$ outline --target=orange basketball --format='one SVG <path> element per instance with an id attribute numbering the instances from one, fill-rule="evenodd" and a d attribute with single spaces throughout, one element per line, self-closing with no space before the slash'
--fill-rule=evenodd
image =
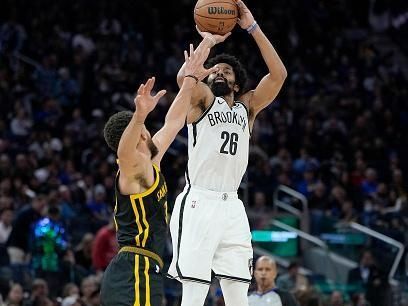
<path id="1" fill-rule="evenodd" d="M 194 19 L 200 31 L 211 32 L 209 33 L 223 35 L 229 32 L 233 29 L 237 22 L 238 16 L 238 8 L 235 0 L 199 0 L 196 4 L 194 10 Z"/>

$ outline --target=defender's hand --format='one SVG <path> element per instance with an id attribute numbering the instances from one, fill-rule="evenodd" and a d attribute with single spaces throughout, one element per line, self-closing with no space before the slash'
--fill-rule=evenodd
<path id="1" fill-rule="evenodd" d="M 196 50 L 194 50 L 193 46 L 194 45 L 190 44 L 190 52 L 184 51 L 185 63 L 185 75 L 191 75 L 196 77 L 200 81 L 202 80 L 210 74 L 218 70 L 215 66 L 209 69 L 204 68 L 203 64 L 209 56 L 210 48 L 204 46 L 204 44 L 200 44 Z"/>
<path id="2" fill-rule="evenodd" d="M 166 90 L 161 90 L 154 96 L 151 95 L 151 91 L 154 85 L 155 81 L 155 77 L 151 77 L 153 78 L 149 78 L 146 84 L 141 84 L 137 92 L 137 95 L 134 101 L 136 107 L 137 115 L 141 117 L 144 120 L 150 112 L 154 109 L 157 104 L 159 100 L 166 92 Z"/>

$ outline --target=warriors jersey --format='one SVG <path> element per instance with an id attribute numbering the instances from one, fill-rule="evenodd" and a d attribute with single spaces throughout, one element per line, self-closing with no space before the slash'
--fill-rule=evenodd
<path id="1" fill-rule="evenodd" d="M 187 171 L 187 180 L 189 184 L 214 191 L 224 192 L 232 192 L 237 190 L 248 165 L 249 143 L 250 133 L 248 121 L 248 111 L 246 107 L 242 102 L 236 101 L 232 107 L 230 108 L 227 102 L 221 97 L 215 97 L 214 101 L 196 122 L 188 125 L 188 153 L 189 157 Z"/>
<path id="2" fill-rule="evenodd" d="M 149 189 L 142 193 L 129 195 L 121 195 L 119 187 L 119 172 L 116 178 L 115 187 L 115 200 L 114 219 L 117 232 L 117 238 L 120 247 L 135 247 L 147 250 L 156 254 L 161 257 L 164 249 L 167 231 L 167 187 L 164 177 L 157 166 L 153 165 L 153 170 L 155 175 L 155 179 L 153 185 Z"/>

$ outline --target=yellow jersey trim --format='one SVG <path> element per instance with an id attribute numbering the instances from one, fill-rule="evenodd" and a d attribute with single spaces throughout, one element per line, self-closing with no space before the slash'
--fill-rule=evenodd
<path id="1" fill-rule="evenodd" d="M 139 198 L 139 201 L 142 213 L 142 217 L 143 223 L 145 227 L 144 232 L 144 237 L 142 243 L 142 247 L 145 247 L 148 237 L 149 233 L 149 224 L 146 217 L 146 214 L 144 206 L 143 198 Z"/>
<path id="2" fill-rule="evenodd" d="M 164 265 L 163 261 L 159 255 L 151 251 L 144 249 L 136 247 L 130 246 L 123 246 L 119 251 L 119 253 L 124 252 L 129 252 L 145 256 L 151 258 L 156 261 L 160 268 L 161 269 L 162 269 Z"/>
<path id="3" fill-rule="evenodd" d="M 113 217 L 116 233 L 118 230 L 118 225 L 116 220 L 117 208 L 118 204 L 117 201 L 117 197 L 115 194 L 115 204 Z"/>
<path id="4" fill-rule="evenodd" d="M 135 254 L 135 265 L 134 269 L 135 281 L 135 297 L 134 306 L 141 306 L 140 303 L 140 291 L 139 284 L 140 280 L 139 273 L 139 255 L 137 254 Z"/>
<path id="5" fill-rule="evenodd" d="M 156 174 L 156 178 L 153 184 L 150 188 L 145 191 L 144 192 L 130 195 L 131 198 L 138 198 L 145 197 L 151 194 L 157 187 L 159 183 L 160 179 L 159 171 L 158 167 L 154 164 L 153 165 Z"/>
<path id="6" fill-rule="evenodd" d="M 148 257 L 144 257 L 145 261 L 145 267 L 144 272 L 146 284 L 146 299 L 145 306 L 151 306 L 150 297 L 150 285 L 149 270 L 150 262 L 149 264 L 149 259 Z"/>
<path id="7" fill-rule="evenodd" d="M 134 211 L 135 219 L 137 226 L 138 230 L 138 234 L 136 235 L 135 240 L 137 246 L 140 246 L 140 236 L 143 232 L 143 230 L 142 226 L 140 222 L 140 218 L 138 210 L 136 204 L 135 198 L 130 197 L 133 210 Z"/>

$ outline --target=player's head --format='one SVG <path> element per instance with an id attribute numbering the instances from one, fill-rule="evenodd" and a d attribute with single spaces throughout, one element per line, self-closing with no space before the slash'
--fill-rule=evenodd
<path id="1" fill-rule="evenodd" d="M 124 131 L 128 125 L 132 118 L 133 113 L 129 111 L 121 111 L 111 116 L 105 125 L 104 130 L 104 136 L 105 140 L 108 145 L 113 151 L 117 152 L 120 140 Z M 144 125 L 143 127 L 141 135 L 138 146 L 139 148 L 139 144 L 142 148 L 147 148 L 151 154 L 151 159 L 158 154 L 158 150 L 152 140 L 150 133 Z"/>
<path id="2" fill-rule="evenodd" d="M 277 270 L 275 261 L 270 257 L 266 256 L 261 256 L 256 262 L 255 267 L 254 274 L 257 285 L 258 286 L 265 288 L 274 287 L 275 277 L 276 279 L 277 274 Z"/>
<path id="3" fill-rule="evenodd" d="M 212 67 L 216 65 L 219 67 L 219 70 L 210 74 L 207 79 L 207 83 L 215 96 L 223 96 L 228 95 L 232 92 L 234 93 L 234 97 L 238 97 L 244 92 L 247 79 L 247 75 L 246 71 L 242 65 L 236 57 L 226 54 L 220 54 L 208 60 L 206 67 Z"/>

